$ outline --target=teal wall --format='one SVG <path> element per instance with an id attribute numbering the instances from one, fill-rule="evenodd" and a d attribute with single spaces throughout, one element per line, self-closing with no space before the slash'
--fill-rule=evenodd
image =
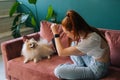
<path id="1" fill-rule="evenodd" d="M 94 26 L 98 28 L 114 29 L 119 30 L 120 30 L 120 0 L 38 0 L 37 3 L 37 8 L 39 16 L 39 20 L 41 20 L 45 19 L 45 17 L 47 13 L 47 9 L 49 5 L 52 5 L 54 10 L 57 14 L 57 20 L 60 21 L 63 19 L 67 10 L 72 9 L 78 12 L 86 21 L 89 25 Z M 24 3 L 33 10 L 35 9 L 33 5 L 28 5 L 28 4 L 27 0 L 19 0 L 17 1 L 22 1 Z"/>

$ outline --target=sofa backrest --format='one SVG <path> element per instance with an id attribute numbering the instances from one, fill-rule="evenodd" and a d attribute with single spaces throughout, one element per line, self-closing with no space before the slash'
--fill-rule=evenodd
<path id="1" fill-rule="evenodd" d="M 103 29 L 99 29 L 103 34 L 104 32 L 105 37 L 108 42 L 108 44 L 110 48 L 110 53 L 111 65 L 115 66 L 120 67 L 120 57 L 119 59 L 120 55 L 120 30 L 113 30 Z M 51 31 L 50 27 L 52 23 L 47 21 L 41 21 L 40 24 L 40 32 L 39 32 L 41 37 L 42 37 L 48 40 L 49 41 L 51 41 L 53 37 L 52 31 Z M 58 24 L 59 30 L 61 41 L 64 47 L 68 47 L 68 38 L 64 32 L 63 31 L 61 27 L 61 24 Z"/>

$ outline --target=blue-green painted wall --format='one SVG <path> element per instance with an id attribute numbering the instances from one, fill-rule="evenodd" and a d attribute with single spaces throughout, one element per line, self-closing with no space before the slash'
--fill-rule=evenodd
<path id="1" fill-rule="evenodd" d="M 39 20 L 43 20 L 45 17 L 47 13 L 47 9 L 49 5 L 52 5 L 54 10 L 57 14 L 57 20 L 60 21 L 63 19 L 67 10 L 72 9 L 77 11 L 89 24 L 98 28 L 102 28 L 113 29 L 120 30 L 120 0 L 38 0 L 37 3 L 37 8 L 39 16 Z M 19 0 L 17 1 L 21 1 L 33 10 L 35 9 L 33 5 L 29 5 L 27 1 L 28 0 Z"/>

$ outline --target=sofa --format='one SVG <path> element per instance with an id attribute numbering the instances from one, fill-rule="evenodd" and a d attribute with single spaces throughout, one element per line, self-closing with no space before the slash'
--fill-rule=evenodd
<path id="1" fill-rule="evenodd" d="M 1 49 L 4 62 L 5 67 L 5 71 L 6 79 L 9 80 L 59 80 L 59 79 L 55 77 L 54 72 L 55 67 L 61 64 L 68 62 L 72 63 L 72 62 L 69 57 L 61 57 L 56 54 L 58 53 L 56 53 L 53 55 L 52 55 L 51 59 L 43 59 L 37 63 L 35 63 L 32 61 L 29 62 L 25 64 L 23 62 L 24 58 L 25 57 L 21 56 L 21 50 L 23 43 L 23 38 L 21 37 L 19 38 L 18 38 L 6 41 L 1 43 Z M 110 55 L 111 63 L 110 65 L 108 74 L 103 78 L 99 80 L 120 80 L 120 30 L 101 29 L 99 27 L 99 30 L 103 33 L 104 33 L 106 39 L 107 39 L 110 49 Z M 50 26 L 53 23 L 46 21 L 41 21 L 40 24 L 40 31 L 36 33 L 34 33 L 27 35 L 29 38 L 33 38 L 37 40 L 39 40 L 40 37 L 42 37 L 48 40 L 49 41 L 51 41 L 53 37 L 53 35 L 51 31 Z M 64 47 L 68 47 L 68 38 L 64 33 L 61 28 L 61 24 L 59 24 L 59 30 L 61 41 Z M 53 46 L 54 48 L 54 45 Z"/>

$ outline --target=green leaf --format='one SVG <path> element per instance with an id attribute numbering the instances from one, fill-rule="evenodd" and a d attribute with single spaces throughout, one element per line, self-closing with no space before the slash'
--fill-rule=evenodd
<path id="1" fill-rule="evenodd" d="M 27 1 L 31 4 L 36 4 L 37 0 L 29 0 Z"/>
<path id="2" fill-rule="evenodd" d="M 12 26 L 17 25 L 22 14 L 17 14 L 19 15 L 16 15 L 13 21 L 13 22 Z"/>
<path id="3" fill-rule="evenodd" d="M 31 16 L 31 24 L 34 26 L 36 26 L 36 22 L 34 16 Z"/>
<path id="4" fill-rule="evenodd" d="M 13 28 L 12 31 L 12 36 L 15 38 L 21 37 L 20 30 L 20 25 L 16 25 L 11 28 Z"/>
<path id="5" fill-rule="evenodd" d="M 14 31 L 17 26 L 15 25 L 11 27 L 11 31 Z"/>
<path id="6" fill-rule="evenodd" d="M 46 20 L 50 19 L 53 15 L 53 9 L 51 4 L 48 8 L 47 17 L 46 15 Z"/>
<path id="7" fill-rule="evenodd" d="M 11 17 L 15 12 L 20 4 L 19 2 L 15 2 L 11 8 L 9 12 L 9 16 Z"/>
<path id="8" fill-rule="evenodd" d="M 29 15 L 30 14 L 22 14 L 21 16 L 20 23 L 26 23 L 24 22 L 28 19 Z"/>

